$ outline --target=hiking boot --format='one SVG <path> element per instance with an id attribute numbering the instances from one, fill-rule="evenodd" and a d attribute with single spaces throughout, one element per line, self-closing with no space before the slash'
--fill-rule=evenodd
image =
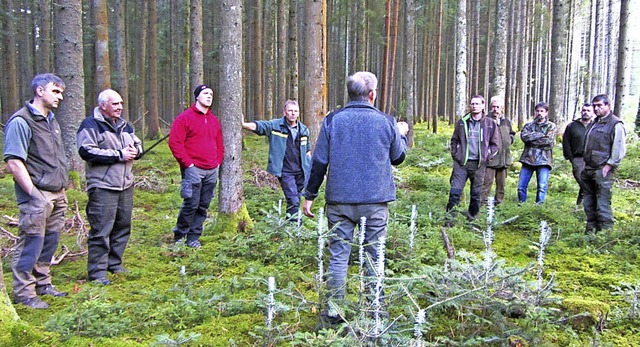
<path id="1" fill-rule="evenodd" d="M 197 249 L 201 247 L 202 246 L 199 240 L 190 240 L 186 242 L 186 245 L 189 247 Z"/>
<path id="2" fill-rule="evenodd" d="M 129 270 L 123 267 L 120 267 L 116 268 L 108 270 L 110 272 L 114 274 L 123 273 L 128 273 L 129 271 Z"/>
<path id="3" fill-rule="evenodd" d="M 35 309 L 45 309 L 49 308 L 49 304 L 43 301 L 37 297 L 31 297 L 33 298 L 23 299 L 25 300 L 16 301 L 17 304 L 21 304 L 29 307 Z"/>
<path id="4" fill-rule="evenodd" d="M 54 286 L 50 284 L 42 286 L 36 288 L 36 294 L 39 295 L 49 295 L 57 297 L 63 297 L 68 295 L 68 293 L 66 292 L 61 292 L 57 290 L 56 290 Z"/>

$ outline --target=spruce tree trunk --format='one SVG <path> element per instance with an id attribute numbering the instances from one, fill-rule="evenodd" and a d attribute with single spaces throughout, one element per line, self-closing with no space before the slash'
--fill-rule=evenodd
<path id="1" fill-rule="evenodd" d="M 221 69 L 218 98 L 220 107 L 218 113 L 221 123 L 225 149 L 224 159 L 220 169 L 219 200 L 219 214 L 216 229 L 223 231 L 229 231 L 229 229 L 242 229 L 250 220 L 244 203 L 241 160 L 242 154 L 242 139 L 241 124 L 243 119 L 242 110 L 242 100 L 243 96 L 242 83 L 242 0 L 230 0 L 221 4 L 220 8 L 222 16 L 222 28 L 220 42 L 220 65 Z"/>
<path id="2" fill-rule="evenodd" d="M 455 97 L 456 103 L 455 116 L 460 117 L 466 113 L 467 105 L 467 41 L 467 31 L 466 8 L 466 0 L 458 0 L 458 5 L 456 27 L 456 78 L 455 89 L 456 93 Z"/>
<path id="3" fill-rule="evenodd" d="M 85 77 L 83 65 L 82 24 L 82 8 L 80 0 L 61 0 L 56 3 L 54 17 L 55 34 L 57 43 L 55 51 L 55 66 L 57 74 L 65 82 L 64 99 L 55 113 L 61 126 L 62 138 L 65 148 L 65 152 L 68 162 L 68 168 L 73 171 L 78 171 L 80 177 L 84 177 L 84 163 L 80 158 L 77 151 L 76 138 L 77 129 L 85 116 L 85 94 L 84 85 Z"/>

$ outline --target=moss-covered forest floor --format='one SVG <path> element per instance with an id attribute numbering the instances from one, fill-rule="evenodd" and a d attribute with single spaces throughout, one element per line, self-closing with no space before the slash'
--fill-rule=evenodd
<path id="1" fill-rule="evenodd" d="M 555 166 L 551 174 L 549 194 L 544 205 L 537 206 L 531 201 L 519 206 L 516 198 L 517 164 L 509 170 L 506 199 L 496 210 L 490 254 L 482 234 L 487 235 L 486 207 L 477 223 L 467 224 L 462 213 L 452 228 L 443 229 L 451 166 L 447 145 L 452 129 L 443 125 L 436 136 L 423 123 L 416 127 L 415 147 L 410 150 L 406 162 L 396 169 L 398 200 L 392 204 L 386 252 L 385 293 L 389 317 L 384 317 L 381 335 L 375 338 L 375 315 L 360 294 L 356 246 L 350 273 L 347 303 L 340 309 L 350 323 L 336 330 L 316 330 L 320 310 L 317 256 L 317 220 L 305 219 L 302 229 L 286 223 L 277 211 L 282 194 L 276 182 L 264 173 L 267 157 L 267 139 L 247 135 L 243 153 L 245 202 L 255 224 L 254 230 L 216 230 L 216 202 L 212 203 L 210 218 L 206 221 L 201 250 L 173 246 L 171 233 L 180 204 L 178 167 L 164 142 L 135 164 L 136 178 L 132 236 L 124 258 L 129 272 L 111 276 L 112 284 L 104 286 L 86 281 L 86 255 L 67 257 L 52 269 L 54 285 L 71 294 L 63 298 L 46 298 L 52 306 L 47 310 L 32 310 L 16 304 L 21 322 L 0 327 L 0 346 L 329 346 L 377 345 L 389 346 L 640 346 L 640 329 L 637 324 L 640 313 L 640 227 L 639 210 L 640 150 L 636 135 L 630 134 L 627 157 L 618 173 L 613 202 L 616 221 L 615 229 L 592 236 L 584 235 L 584 212 L 574 204 L 578 190 L 558 143 L 555 149 Z M 78 241 L 79 220 L 73 220 L 76 208 L 86 224 L 84 209 L 87 197 L 83 189 L 69 190 L 68 230 L 59 243 L 73 254 L 83 250 L 87 240 Z M 0 207 L 2 215 L 17 218 L 12 178 L 4 172 L 0 181 Z M 540 268 L 540 222 L 546 221 L 551 233 Z M 441 236 L 444 229 L 456 250 L 456 261 L 448 261 Z M 7 290 L 11 292 L 10 256 L 2 255 Z M 268 277 L 275 277 L 274 305 L 269 306 Z M 416 233 L 411 239 L 411 206 L 417 206 Z M 17 235 L 17 229 L 4 217 L 1 226 Z M 514 146 L 513 157 L 517 159 L 523 145 L 518 138 Z M 424 310 L 425 323 L 414 324 L 418 310 Z M 267 326 L 267 307 L 275 309 L 274 320 Z M 468 202 L 468 185 L 459 211 L 463 212 Z M 2 249 L 11 248 L 11 240 L 0 238 Z M 535 196 L 535 180 L 531 181 L 529 195 Z M 313 207 L 323 207 L 322 195 Z"/>

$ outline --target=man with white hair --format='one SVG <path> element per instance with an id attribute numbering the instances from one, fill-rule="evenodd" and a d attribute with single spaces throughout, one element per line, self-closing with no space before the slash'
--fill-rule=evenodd
<path id="1" fill-rule="evenodd" d="M 511 121 L 504 116 L 504 99 L 500 96 L 493 96 L 490 100 L 490 111 L 488 116 L 494 120 L 497 126 L 498 138 L 497 136 L 499 150 L 497 154 L 487 162 L 487 166 L 485 170 L 481 199 L 481 203 L 486 203 L 488 197 L 494 182 L 496 187 L 494 201 L 495 205 L 499 204 L 504 200 L 505 192 L 505 186 L 508 168 L 512 163 L 510 147 L 514 143 L 515 133 L 512 127 Z"/>
<path id="2" fill-rule="evenodd" d="M 110 283 L 106 272 L 117 273 L 127 272 L 121 261 L 130 236 L 133 201 L 133 160 L 139 158 L 143 153 L 140 139 L 135 135 L 133 126 L 122 118 L 123 100 L 119 93 L 111 89 L 106 89 L 98 95 L 98 105 L 91 114 L 83 120 L 77 133 L 77 141 L 80 157 L 86 161 L 86 173 L 88 200 L 86 208 L 87 217 L 91 227 L 88 240 L 88 275 L 90 280 L 106 285 Z"/>

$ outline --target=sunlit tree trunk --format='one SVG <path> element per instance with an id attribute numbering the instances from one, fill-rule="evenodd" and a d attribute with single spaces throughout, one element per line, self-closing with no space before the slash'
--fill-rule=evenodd
<path id="1" fill-rule="evenodd" d="M 95 59 L 95 91 L 98 92 L 111 87 L 110 73 L 109 46 L 108 24 L 107 13 L 107 0 L 92 0 L 91 3 L 95 33 L 94 51 Z"/>
<path id="2" fill-rule="evenodd" d="M 630 0 L 621 0 L 620 3 L 619 35 L 618 42 L 617 63 L 615 97 L 614 112 L 619 116 L 624 115 L 625 99 L 627 93 L 628 87 L 629 72 L 628 72 L 630 53 L 629 31 L 630 4 Z"/>
<path id="3" fill-rule="evenodd" d="M 75 136 L 78 128 L 85 116 L 85 103 L 82 34 L 82 8 L 80 0 L 60 0 L 56 3 L 54 15 L 54 26 L 57 45 L 55 51 L 55 70 L 65 83 L 64 98 L 56 112 L 61 129 L 69 170 L 80 172 L 80 177 L 84 177 L 84 163 L 78 155 Z"/>
<path id="4" fill-rule="evenodd" d="M 325 115 L 327 108 L 326 61 L 326 0 L 306 0 L 305 5 L 306 10 L 305 75 L 304 110 L 311 134 L 312 142 L 314 144 L 319 132 L 321 123 Z"/>
<path id="5" fill-rule="evenodd" d="M 455 97 L 456 103 L 455 115 L 459 117 L 463 116 L 465 114 L 467 107 L 467 31 L 466 8 L 466 0 L 458 0 L 458 5 L 456 21 L 456 70 Z"/>

